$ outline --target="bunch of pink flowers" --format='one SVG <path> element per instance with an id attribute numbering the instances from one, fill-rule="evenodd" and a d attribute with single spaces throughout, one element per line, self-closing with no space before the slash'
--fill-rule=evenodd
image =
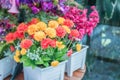
<path id="1" fill-rule="evenodd" d="M 75 23 L 75 28 L 79 30 L 79 34 L 80 34 L 79 38 L 82 39 L 85 34 L 88 34 L 90 36 L 93 31 L 93 30 L 97 25 L 99 22 L 99 16 L 97 11 L 95 7 L 96 6 L 92 6 L 91 8 L 92 12 L 88 15 L 86 14 L 88 14 L 88 10 L 86 9 L 82 9 L 84 10 L 79 9 L 76 7 L 69 7 L 68 11 L 65 13 L 64 17 L 71 20 Z"/>

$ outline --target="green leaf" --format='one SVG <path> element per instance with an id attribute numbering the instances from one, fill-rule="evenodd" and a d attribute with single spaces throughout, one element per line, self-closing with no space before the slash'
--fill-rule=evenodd
<path id="1" fill-rule="evenodd" d="M 22 63 L 23 61 L 23 65 L 26 66 L 32 66 L 33 65 L 33 61 L 31 60 L 25 55 L 26 56 L 22 56 L 21 61 Z"/>
<path id="2" fill-rule="evenodd" d="M 37 49 L 36 45 L 32 45 L 30 48 L 30 52 L 34 52 L 36 49 L 37 51 Z"/>
<path id="3" fill-rule="evenodd" d="M 44 64 L 42 64 L 46 67 L 49 67 L 49 63 L 48 62 L 44 62 Z"/>
<path id="4" fill-rule="evenodd" d="M 35 61 L 35 64 L 39 65 L 44 63 L 42 59 L 38 60 L 40 61 Z"/>
<path id="5" fill-rule="evenodd" d="M 51 59 L 52 58 L 45 56 L 47 57 L 42 57 L 42 60 L 45 61 L 50 61 Z"/>

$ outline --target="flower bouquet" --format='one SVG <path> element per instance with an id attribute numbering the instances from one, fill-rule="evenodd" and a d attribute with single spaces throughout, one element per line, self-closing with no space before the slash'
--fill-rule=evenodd
<path id="1" fill-rule="evenodd" d="M 79 33 L 78 30 L 74 28 L 74 24 L 71 20 L 67 19 L 65 19 L 62 17 L 58 17 L 57 20 L 52 19 L 47 22 L 42 21 L 37 18 L 33 18 L 30 22 L 26 23 L 22 23 L 18 25 L 17 29 L 13 32 L 8 33 L 5 38 L 7 43 L 10 43 L 15 46 L 15 49 L 14 60 L 17 62 L 23 63 L 24 67 L 24 74 L 25 80 L 56 80 L 63 80 L 64 76 L 65 65 L 66 61 L 68 58 L 72 53 L 70 52 L 72 47 L 72 44 L 76 45 L 79 42 L 75 40 L 79 37 Z M 77 49 L 80 49 L 80 47 L 77 47 Z M 35 76 L 31 76 L 34 74 L 36 74 Z"/>
<path id="2" fill-rule="evenodd" d="M 6 42 L 5 44 L 5 37 L 7 33 L 11 31 L 13 27 L 12 28 L 13 25 L 8 21 L 10 20 L 8 20 L 2 19 L 4 20 L 0 20 L 0 35 L 1 33 L 0 38 L 0 80 L 2 80 L 6 77 L 12 73 L 14 64 L 15 64 L 14 60 L 12 58 L 12 52 L 10 51 L 14 51 L 14 49 L 11 45 L 10 47 Z"/>
<path id="3" fill-rule="evenodd" d="M 67 12 L 66 12 L 64 16 L 67 20 L 68 19 L 72 20 L 75 24 L 75 30 L 76 28 L 79 32 L 79 39 L 77 40 L 80 40 L 80 43 L 85 35 L 89 35 L 90 36 L 92 34 L 93 30 L 97 25 L 98 22 L 99 24 L 99 16 L 97 10 L 96 11 L 95 6 L 92 6 L 91 9 L 92 10 L 90 14 L 89 12 L 89 15 L 87 15 L 87 9 L 82 9 L 84 10 L 79 9 L 76 7 L 69 7 Z M 77 45 L 75 46 L 80 48 L 76 50 L 78 51 L 77 52 L 75 51 L 70 57 L 67 63 L 66 67 L 66 71 L 68 75 L 68 76 L 72 76 L 73 72 L 74 71 L 80 68 L 80 69 L 84 69 L 85 62 L 86 58 L 86 54 L 88 46 L 84 45 L 80 44 L 82 45 Z"/>

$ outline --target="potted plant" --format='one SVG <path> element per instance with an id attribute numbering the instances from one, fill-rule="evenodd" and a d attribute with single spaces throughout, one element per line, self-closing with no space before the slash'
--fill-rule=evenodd
<path id="1" fill-rule="evenodd" d="M 96 11 L 95 6 L 93 6 L 91 7 L 92 11 L 88 16 L 87 13 L 88 15 L 87 10 L 88 9 L 84 9 L 82 10 L 76 7 L 69 7 L 68 10 L 64 16 L 66 19 L 70 19 L 74 22 L 75 26 L 75 30 L 76 28 L 79 32 L 79 34 L 78 32 L 79 36 L 77 40 L 80 42 L 78 43 L 82 42 L 83 41 L 82 40 L 85 35 L 89 35 L 90 36 L 93 30 L 96 26 L 99 21 L 99 16 L 97 10 Z M 78 69 L 81 68 L 79 69 L 84 69 L 85 62 L 87 49 L 88 47 L 87 45 L 77 44 L 76 46 L 76 50 L 72 48 L 74 48 L 75 47 L 74 43 L 76 42 L 74 41 L 73 40 L 71 48 L 73 49 L 74 52 L 73 53 L 70 57 L 67 63 L 66 67 L 66 71 L 68 75 L 68 76 L 72 76 L 73 72 Z M 78 50 L 77 48 L 78 46 L 79 48 Z"/>
<path id="2" fill-rule="evenodd" d="M 68 50 L 69 50 L 71 45 L 71 41 L 79 36 L 78 31 L 77 29 L 74 29 L 74 24 L 71 20 L 62 18 L 63 17 L 59 17 L 56 19 L 50 19 L 49 21 L 45 21 L 45 22 L 41 20 L 41 21 L 37 18 L 33 18 L 30 22 L 26 23 L 20 23 L 15 31 L 15 32 L 8 33 L 6 36 L 6 41 L 9 42 L 13 42 L 12 44 L 14 45 L 16 49 L 15 51 L 14 60 L 17 62 L 23 63 L 24 67 L 24 76 L 25 80 L 49 80 L 47 79 L 55 80 L 53 79 L 59 80 L 63 80 L 64 76 L 65 65 L 66 61 L 71 54 Z M 12 36 L 15 36 L 11 38 L 8 38 Z M 34 74 L 36 74 L 35 76 L 31 76 Z"/>
<path id="3" fill-rule="evenodd" d="M 9 45 L 5 42 L 5 38 L 4 38 L 7 33 L 12 29 L 12 26 L 8 20 L 3 20 L 5 19 L 1 20 L 0 21 L 0 35 L 1 33 L 0 38 L 0 80 L 2 80 L 13 72 L 14 69 L 13 68 L 15 64 L 14 60 L 12 58 L 12 52 L 10 51 L 14 51 L 14 47 L 11 45 L 12 46 L 7 46 Z"/>

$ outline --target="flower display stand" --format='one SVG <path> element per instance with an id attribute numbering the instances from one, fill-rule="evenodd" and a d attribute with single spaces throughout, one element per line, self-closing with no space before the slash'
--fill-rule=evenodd
<path id="1" fill-rule="evenodd" d="M 13 73 L 15 65 L 16 64 L 14 60 L 9 57 L 6 57 L 0 60 L 0 80 L 2 80 L 6 77 Z"/>
<path id="2" fill-rule="evenodd" d="M 55 67 L 51 67 L 51 66 L 47 68 L 43 68 L 43 69 L 37 67 L 34 69 L 31 68 L 33 67 L 24 67 L 24 80 L 64 80 L 64 76 L 65 66 L 66 61 L 62 62 L 57 66 Z"/>
<path id="3" fill-rule="evenodd" d="M 80 52 L 76 52 L 72 54 L 69 58 L 67 63 L 66 64 L 66 69 L 67 75 L 71 77 L 72 76 L 74 71 L 80 69 L 78 68 L 83 69 L 84 69 L 85 62 L 86 58 L 86 54 L 87 52 L 88 46 L 83 45 L 81 51 Z"/>

